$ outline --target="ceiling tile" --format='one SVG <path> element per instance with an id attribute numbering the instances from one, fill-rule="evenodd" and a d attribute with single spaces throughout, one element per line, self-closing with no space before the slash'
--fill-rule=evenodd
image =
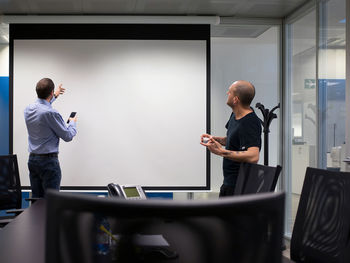
<path id="1" fill-rule="evenodd" d="M 137 0 L 83 0 L 83 9 L 84 13 L 91 14 L 130 14 L 134 13 L 135 8 Z"/>

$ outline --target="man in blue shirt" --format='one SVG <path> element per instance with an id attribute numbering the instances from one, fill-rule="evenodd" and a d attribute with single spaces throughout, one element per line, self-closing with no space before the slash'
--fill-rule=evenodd
<path id="1" fill-rule="evenodd" d="M 261 146 L 261 124 L 259 119 L 250 105 L 255 95 L 255 87 L 249 82 L 241 80 L 235 82 L 229 87 L 227 101 L 227 105 L 232 108 L 232 113 L 229 120 L 226 125 L 227 133 L 225 137 L 215 137 L 208 134 L 203 134 L 201 137 L 201 144 L 207 147 L 214 154 L 224 157 L 223 162 L 223 169 L 224 179 L 223 184 L 220 189 L 220 197 L 233 195 L 241 162 L 257 163 L 259 159 L 259 153 Z"/>
<path id="2" fill-rule="evenodd" d="M 30 153 L 28 162 L 29 174 L 33 197 L 44 197 L 46 189 L 51 188 L 59 191 L 61 179 L 61 171 L 58 158 L 59 146 L 59 142 L 60 138 L 67 142 L 72 140 L 76 133 L 76 117 L 70 119 L 68 126 L 56 109 L 53 109 L 51 105 L 65 90 L 60 83 L 58 90 L 54 91 L 55 86 L 52 80 L 48 78 L 43 78 L 36 84 L 36 91 L 38 98 L 36 102 L 27 106 L 24 111 L 24 115 L 28 133 L 29 151 Z"/>

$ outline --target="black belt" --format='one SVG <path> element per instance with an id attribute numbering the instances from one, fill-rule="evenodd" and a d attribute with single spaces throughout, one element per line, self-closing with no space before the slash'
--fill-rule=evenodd
<path id="1" fill-rule="evenodd" d="M 30 156 L 34 156 L 45 157 L 58 157 L 58 153 L 52 153 L 42 154 L 30 153 Z"/>

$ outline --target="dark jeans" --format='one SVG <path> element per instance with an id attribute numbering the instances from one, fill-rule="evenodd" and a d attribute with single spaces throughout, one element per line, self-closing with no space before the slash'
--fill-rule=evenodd
<path id="1" fill-rule="evenodd" d="M 226 185 L 223 184 L 220 188 L 220 190 L 219 197 L 232 196 L 234 195 L 234 188 L 235 188 L 234 186 Z"/>
<path id="2" fill-rule="evenodd" d="M 32 197 L 36 198 L 45 196 L 45 191 L 49 188 L 59 190 L 60 186 L 61 178 L 61 171 L 58 159 L 58 157 L 34 156 L 30 155 L 29 157 L 28 164 L 30 180 L 32 191 Z"/>

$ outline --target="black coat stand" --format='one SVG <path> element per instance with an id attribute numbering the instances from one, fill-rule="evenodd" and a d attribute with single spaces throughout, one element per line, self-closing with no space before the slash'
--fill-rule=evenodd
<path id="1" fill-rule="evenodd" d="M 269 109 L 265 108 L 263 104 L 257 102 L 256 107 L 256 108 L 260 109 L 262 113 L 264 120 L 262 120 L 259 118 L 261 123 L 263 127 L 264 137 L 264 165 L 266 165 L 267 166 L 269 162 L 268 158 L 269 148 L 269 134 L 270 130 L 269 128 L 271 123 L 273 119 L 277 118 L 277 114 L 273 113 L 277 108 L 280 108 L 280 103 L 276 106 L 270 111 Z M 283 250 L 287 249 L 286 248 L 285 241 L 283 238 L 281 248 Z"/>
<path id="2" fill-rule="evenodd" d="M 280 103 L 276 106 L 270 111 L 269 109 L 265 108 L 263 104 L 259 103 L 257 103 L 256 106 L 256 108 L 260 109 L 262 113 L 264 120 L 262 120 L 259 118 L 263 127 L 264 139 L 264 165 L 268 165 L 269 161 L 268 159 L 269 147 L 269 134 L 270 130 L 269 128 L 271 123 L 273 119 L 277 118 L 277 114 L 273 113 L 277 108 L 280 108 Z"/>

